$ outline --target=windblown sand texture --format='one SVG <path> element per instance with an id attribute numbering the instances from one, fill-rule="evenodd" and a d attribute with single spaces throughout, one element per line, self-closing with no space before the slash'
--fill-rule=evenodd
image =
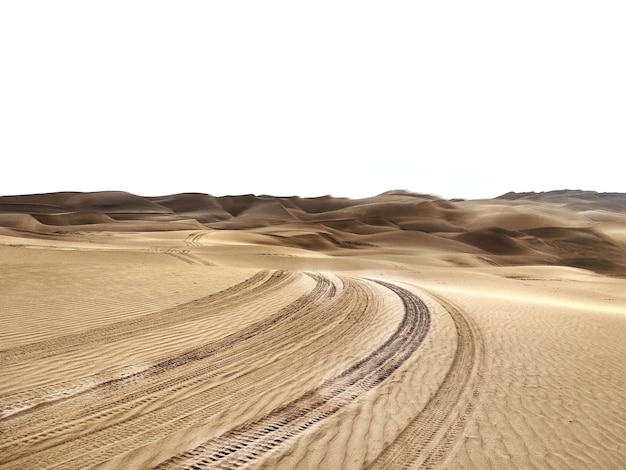
<path id="1" fill-rule="evenodd" d="M 528 468 L 626 469 L 626 195 L 574 191 L 510 194 L 491 200 L 445 200 L 396 190 L 366 199 L 185 195 L 146 198 L 124 193 L 65 193 L 0 197 L 0 469 L 263 468 L 267 469 Z"/>

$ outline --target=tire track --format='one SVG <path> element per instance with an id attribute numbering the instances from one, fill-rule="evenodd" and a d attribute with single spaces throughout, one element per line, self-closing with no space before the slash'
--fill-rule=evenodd
<path id="1" fill-rule="evenodd" d="M 319 387 L 308 392 L 291 402 L 274 410 L 257 421 L 240 425 L 217 437 L 209 440 L 194 448 L 171 458 L 154 467 L 160 469 L 183 468 L 237 468 L 250 463 L 328 417 L 334 414 L 346 405 L 381 382 L 400 366 L 420 346 L 430 328 L 430 312 L 421 299 L 410 292 L 396 285 L 379 281 L 374 281 L 394 292 L 402 300 L 404 308 L 404 316 L 398 328 L 386 341 L 367 356 L 343 372 L 328 380 Z"/>
<path id="2" fill-rule="evenodd" d="M 60 354 L 76 347 L 120 340 L 142 332 L 160 327 L 167 328 L 183 322 L 210 318 L 224 309 L 227 304 L 229 308 L 237 307 L 248 301 L 249 293 L 264 295 L 275 291 L 296 279 L 296 275 L 280 271 L 270 274 L 266 271 L 261 271 L 243 282 L 210 296 L 159 312 L 145 315 L 139 318 L 121 322 L 91 330 L 82 335 L 74 334 L 19 348 L 18 352 L 44 355 Z M 133 381 L 138 371 L 131 367 L 118 373 L 105 373 L 81 378 L 77 380 L 50 385 L 21 392 L 11 393 L 0 396 L 0 417 L 13 418 L 35 407 L 40 408 L 85 393 L 106 383 L 116 382 L 120 376 L 125 380 Z M 90 343 L 86 343 L 89 337 L 96 338 Z M 105 338 L 98 338 L 104 329 Z M 35 346 L 34 351 L 27 346 Z"/>
<path id="3" fill-rule="evenodd" d="M 52 441 L 51 437 L 78 432 L 82 439 L 90 433 L 86 431 L 102 421 L 108 420 L 112 414 L 122 415 L 132 411 L 137 405 L 145 405 L 185 387 L 206 381 L 215 375 L 220 374 L 226 365 L 246 360 L 246 351 L 257 348 L 258 354 L 263 354 L 262 343 L 281 338 L 288 343 L 294 339 L 288 328 L 278 328 L 289 319 L 292 328 L 300 324 L 302 315 L 293 315 L 293 312 L 304 311 L 310 315 L 336 295 L 336 286 L 323 276 L 313 276 L 317 281 L 316 286 L 311 293 L 304 295 L 275 315 L 227 337 L 163 360 L 145 370 L 106 382 L 65 402 L 49 403 L 45 410 L 41 407 L 10 420 L 15 431 L 6 433 L 12 438 L 9 445 L 0 447 L 0 452 L 7 455 L 6 463 L 26 455 L 60 445 L 59 439 Z M 113 428 L 113 434 L 107 442 L 112 442 L 120 432 Z M 251 340 L 259 335 L 263 336 L 255 344 L 250 344 Z M 143 429 L 134 427 L 130 435 L 135 435 Z M 78 399 L 86 403 L 77 408 L 74 403 Z M 166 419 L 162 419 L 152 424 L 158 428 Z M 207 404 L 204 396 L 200 399 L 198 406 Z M 47 461 L 56 461 L 64 455 L 65 451 L 55 458 Z M 102 447 L 102 441 L 98 441 L 96 447 Z M 158 417 L 158 413 L 154 413 L 150 418 Z M 185 408 L 189 408 L 189 403 L 184 403 Z M 167 372 L 177 372 L 173 376 Z M 81 453 L 85 445 L 81 444 Z M 38 412 L 33 416 L 32 411 Z"/>
<path id="4" fill-rule="evenodd" d="M 85 377 L 81 380 L 73 383 L 69 390 L 65 384 L 57 384 L 53 386 L 46 386 L 39 390 L 31 390 L 21 393 L 6 395 L 0 398 L 0 410 L 8 411 L 17 404 L 20 411 L 7 414 L 3 417 L 12 419 L 34 407 L 41 408 L 84 393 L 108 385 L 118 386 L 123 383 L 131 383 L 160 369 L 165 369 L 164 364 L 169 362 L 173 364 L 182 364 L 187 360 L 197 360 L 204 352 L 208 346 L 197 348 L 181 355 L 179 359 L 168 357 L 154 365 L 135 372 L 129 371 L 116 378 L 109 377 L 104 380 L 97 380 L 98 376 Z M 260 294 L 273 292 L 282 286 L 295 280 L 294 275 L 280 271 L 274 273 L 262 283 L 248 291 L 233 290 L 228 298 L 232 299 L 227 308 L 239 307 L 243 302 L 248 300 L 248 292 L 257 293 L 261 290 Z M 193 321 L 198 317 L 204 319 L 215 313 L 216 308 L 224 309 L 223 300 L 210 306 L 206 305 L 194 305 L 198 308 L 206 307 L 205 311 L 194 312 L 193 319 L 189 314 L 185 319 L 177 318 L 172 322 L 153 320 L 150 329 L 152 330 L 159 327 L 166 328 L 182 321 Z M 126 332 L 125 336 L 137 334 L 132 331 Z M 222 340 L 214 349 L 224 345 Z M 178 306 L 167 310 L 177 310 Z M 145 320 L 146 315 L 140 319 Z M 96 334 L 101 329 L 96 329 Z M 230 288 L 221 292 L 227 292 Z M 197 300 L 190 303 L 195 304 Z M 113 340 L 122 339 L 118 337 Z M 45 396 L 49 397 L 46 401 Z"/>
<path id="5" fill-rule="evenodd" d="M 439 295 L 429 292 L 449 313 L 456 326 L 458 343 L 454 358 L 442 384 L 434 396 L 416 417 L 377 458 L 374 462 L 367 466 L 368 470 L 381 469 L 418 468 L 431 469 L 441 462 L 450 447 L 463 429 L 468 418 L 474 409 L 480 390 L 485 363 L 483 339 L 478 328 L 469 315 Z"/>
<path id="6" fill-rule="evenodd" d="M 279 340 L 282 344 L 274 347 L 280 348 L 295 343 L 300 344 L 296 353 L 286 353 L 279 359 L 272 359 L 262 367 L 253 366 L 238 377 L 185 400 L 123 422 L 97 432 L 89 442 L 82 441 L 69 444 L 72 448 L 55 449 L 56 457 L 51 460 L 60 461 L 71 451 L 78 456 L 72 461 L 64 461 L 58 468 L 80 468 L 85 465 L 96 464 L 139 446 L 143 443 L 153 441 L 190 426 L 204 423 L 210 417 L 220 412 L 240 406 L 242 402 L 254 402 L 255 398 L 289 380 L 299 370 L 299 364 L 311 366 L 311 356 L 321 355 L 329 347 L 336 346 L 338 341 L 347 334 L 363 334 L 368 326 L 352 313 L 351 308 L 368 311 L 372 320 L 377 310 L 372 297 L 359 285 L 354 283 L 342 291 L 343 296 L 334 303 L 324 302 L 309 309 L 308 318 L 290 318 L 293 324 L 289 330 L 281 328 L 269 340 L 274 346 Z M 249 344 L 241 347 L 244 353 L 228 361 L 233 352 L 226 351 L 222 359 L 212 358 L 211 365 L 216 364 L 217 373 L 203 376 L 202 380 L 207 383 L 216 375 L 225 374 L 223 361 L 237 363 L 250 362 L 249 350 L 258 351 L 255 355 L 265 356 L 268 349 Z M 319 329 L 327 329 L 321 340 L 310 340 L 307 345 L 299 343 Z M 327 327 L 328 323 L 333 321 L 333 317 L 346 310 L 337 327 Z M 19 461 L 19 465 L 30 464 L 28 459 Z M 264 337 L 258 340 L 265 344 L 269 339 Z M 102 442 L 113 443 L 104 449 Z M 89 451 L 93 451 L 87 460 L 84 454 Z M 319 359 L 319 367 L 323 367 L 323 359 Z M 114 439 L 122 439 L 118 444 Z"/>
<path id="7" fill-rule="evenodd" d="M 194 425 L 203 424 L 215 414 L 254 400 L 256 396 L 287 381 L 298 367 L 310 365 L 310 358 L 320 356 L 346 337 L 355 337 L 366 332 L 368 323 L 377 314 L 376 297 L 364 281 L 344 279 L 341 295 L 336 296 L 337 286 L 324 276 L 310 274 L 316 281 L 317 294 L 308 303 L 301 298 L 277 314 L 233 335 L 158 363 L 161 369 L 145 370 L 110 382 L 96 394 L 89 392 L 80 397 L 83 417 L 76 420 L 76 406 L 72 414 L 72 399 L 49 407 L 50 413 L 28 413 L 14 421 L 4 437 L 18 437 L 12 431 L 26 430 L 20 442 L 11 439 L 7 447 L 0 449 L 0 454 L 10 454 L 3 468 L 42 468 L 41 462 L 47 462 L 46 468 L 79 468 L 100 463 L 122 453 Z M 406 307 L 402 323 L 394 335 L 367 357 L 322 386 L 300 398 L 298 411 L 303 415 L 278 428 L 292 437 L 337 411 L 388 376 L 418 347 L 427 331 L 430 318 L 426 309 L 427 328 L 412 329 L 407 322 L 408 311 L 413 317 L 417 308 L 398 291 Z M 267 353 L 266 345 L 275 343 L 278 350 L 295 343 L 299 344 L 295 353 L 286 352 L 281 359 L 271 358 L 267 364 L 255 365 L 226 382 L 195 393 L 180 401 L 172 401 L 169 396 L 187 387 L 200 387 L 220 376 L 234 374 L 239 364 L 257 361 Z M 411 350 L 401 343 L 408 332 L 410 337 L 418 338 Z M 276 416 L 283 417 L 294 408 L 288 406 Z M 387 354 L 398 354 L 390 361 Z M 382 284 L 395 291 L 396 286 Z M 277 418 L 270 413 L 271 422 Z M 33 433 L 38 426 L 41 432 Z"/>
<path id="8" fill-rule="evenodd" d="M 164 253 L 182 261 L 188 264 L 195 265 L 212 266 L 216 265 L 208 261 L 202 259 L 196 255 L 191 254 L 189 250 L 169 249 L 163 252 Z"/>
<path id="9" fill-rule="evenodd" d="M 197 247 L 204 246 L 204 244 L 200 243 L 200 239 L 207 233 L 205 232 L 194 232 L 186 237 L 185 239 L 185 243 L 189 246 Z"/>
<path id="10" fill-rule="evenodd" d="M 226 306 L 232 306 L 247 299 L 251 295 L 259 294 L 294 280 L 295 274 L 284 271 L 260 271 L 249 278 L 222 291 L 182 304 L 160 311 L 148 314 L 135 318 L 88 330 L 83 332 L 70 334 L 35 343 L 28 344 L 0 351 L 0 365 L 7 365 L 35 359 L 39 357 L 56 355 L 68 352 L 78 347 L 101 344 L 128 338 L 146 331 L 195 320 L 205 317 L 208 311 L 214 313 Z"/>

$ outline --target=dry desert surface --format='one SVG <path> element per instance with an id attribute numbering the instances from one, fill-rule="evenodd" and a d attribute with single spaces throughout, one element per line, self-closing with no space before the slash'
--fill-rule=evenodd
<path id="1" fill-rule="evenodd" d="M 0 469 L 199 469 L 208 468 L 323 469 L 438 468 L 454 469 L 568 468 L 626 469 L 626 195 L 575 191 L 512 193 L 490 200 L 448 200 L 396 190 L 368 199 L 248 196 L 214 197 L 198 193 L 146 198 L 120 192 L 47 194 L 0 197 Z"/>

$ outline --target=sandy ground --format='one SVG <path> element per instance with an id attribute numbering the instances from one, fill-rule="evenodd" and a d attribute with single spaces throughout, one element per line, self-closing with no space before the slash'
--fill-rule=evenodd
<path id="1" fill-rule="evenodd" d="M 225 198 L 189 194 L 147 199 L 123 193 L 70 193 L 0 198 L 0 469 L 168 468 L 369 469 L 390 468 L 626 468 L 626 196 L 578 192 L 511 194 L 490 201 L 443 201 L 430 196 L 393 192 L 365 200 L 279 198 L 248 196 Z"/>

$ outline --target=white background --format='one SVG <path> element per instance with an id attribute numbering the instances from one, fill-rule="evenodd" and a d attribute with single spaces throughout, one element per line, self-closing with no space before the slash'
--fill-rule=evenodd
<path id="1" fill-rule="evenodd" d="M 626 154 L 626 5 L 623 1 L 399 1 L 387 2 L 297 1 L 145 2 L 127 1 L 17 1 L 0 2 L 0 195 L 61 191 L 123 190 L 146 196 L 194 191 L 217 195 L 251 193 L 280 195 L 365 197 L 395 188 L 447 197 L 490 198 L 511 190 L 583 189 L 626 192 L 626 179 L 622 170 Z"/>

